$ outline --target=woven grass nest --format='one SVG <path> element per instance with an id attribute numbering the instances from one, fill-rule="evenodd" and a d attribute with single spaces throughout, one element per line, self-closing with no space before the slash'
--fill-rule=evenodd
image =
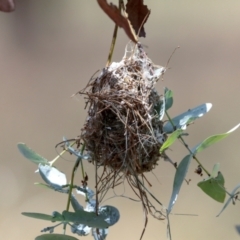
<path id="1" fill-rule="evenodd" d="M 98 77 L 91 79 L 85 89 L 78 93 L 85 95 L 88 108 L 88 116 L 81 134 L 81 138 L 85 141 L 86 148 L 93 156 L 93 162 L 100 166 L 104 166 L 107 171 L 113 173 L 121 173 L 126 176 L 137 175 L 150 171 L 155 168 L 160 156 L 159 150 L 165 139 L 165 136 L 162 129 L 163 123 L 156 112 L 156 108 L 159 104 L 161 97 L 154 87 L 156 83 L 165 72 L 165 68 L 153 64 L 151 60 L 146 54 L 141 44 L 139 43 L 129 48 L 129 44 L 126 48 L 124 58 L 119 62 L 114 62 L 108 67 L 103 68 Z"/>

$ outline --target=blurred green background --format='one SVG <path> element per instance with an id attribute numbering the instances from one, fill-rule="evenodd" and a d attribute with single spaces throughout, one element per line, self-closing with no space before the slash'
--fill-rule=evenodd
<path id="1" fill-rule="evenodd" d="M 26 143 L 36 151 L 50 160 L 56 156 L 55 144 L 61 141 L 63 135 L 71 139 L 79 134 L 86 116 L 83 97 L 73 98 L 69 97 L 84 87 L 94 72 L 105 66 L 114 25 L 99 7 L 96 1 L 72 0 L 18 0 L 15 12 L 10 14 L 0 13 L 0 106 L 1 118 L 0 131 L 1 135 L 0 154 L 0 231 L 1 239 L 31 239 L 40 234 L 40 230 L 52 224 L 43 221 L 26 218 L 19 213 L 24 211 L 41 212 L 49 214 L 54 210 L 61 211 L 65 208 L 67 196 L 34 186 L 33 183 L 41 180 L 35 172 L 36 166 L 23 158 L 18 151 L 16 144 L 21 141 Z M 199 1 L 193 0 L 163 1 L 144 0 L 152 12 L 145 27 L 148 37 L 140 41 L 148 47 L 146 51 L 155 64 L 165 66 L 175 47 L 181 46 L 172 58 L 170 64 L 171 69 L 165 74 L 164 81 L 159 81 L 157 87 L 160 93 L 165 86 L 174 91 L 174 105 L 169 114 L 173 116 L 205 102 L 213 102 L 213 108 L 209 113 L 189 128 L 188 142 L 191 147 L 210 135 L 226 132 L 240 121 L 239 105 L 240 101 L 240 4 L 238 0 L 222 1 L 210 0 Z M 171 215 L 171 227 L 173 239 L 240 239 L 235 227 L 240 224 L 240 205 L 229 206 L 222 216 L 215 218 L 223 206 L 205 195 L 196 185 L 202 179 L 193 172 L 197 165 L 194 161 L 187 176 L 192 179 L 190 185 L 183 185 L 177 202 L 173 210 L 173 214 L 195 214 L 199 216 Z M 225 177 L 227 190 L 231 191 L 236 184 L 240 182 L 240 150 L 239 145 L 240 131 L 238 130 L 227 139 L 208 149 L 198 156 L 210 172 L 215 162 L 221 163 L 221 171 Z M 113 198 L 104 203 L 119 208 L 121 215 L 120 221 L 111 228 L 108 239 L 139 239 L 143 227 L 144 221 L 141 205 L 124 198 Z M 171 194 L 174 170 L 168 163 L 160 161 L 158 168 L 147 176 L 152 185 L 151 190 L 166 206 Z M 166 222 L 154 219 L 150 216 L 144 239 L 166 239 Z M 120 29 L 113 60 L 118 61 L 122 58 L 128 39 Z M 179 162 L 188 152 L 177 142 L 170 153 L 173 160 Z M 56 164 L 59 169 L 69 174 L 74 163 L 67 156 Z M 94 169 L 88 162 L 85 169 L 90 178 L 89 185 L 94 187 Z M 134 196 L 130 190 L 126 187 L 126 196 Z M 119 194 L 123 193 L 124 189 L 119 189 Z M 110 190 L 109 197 L 114 194 Z"/>

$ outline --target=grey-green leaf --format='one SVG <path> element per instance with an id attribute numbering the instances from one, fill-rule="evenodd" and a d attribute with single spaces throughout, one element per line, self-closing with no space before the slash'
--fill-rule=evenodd
<path id="1" fill-rule="evenodd" d="M 47 184 L 43 183 L 35 182 L 34 185 L 40 186 L 44 188 L 52 189 L 52 187 Z"/>
<path id="2" fill-rule="evenodd" d="M 105 240 L 108 234 L 108 229 L 99 229 L 93 228 L 92 231 L 92 235 L 94 239 L 95 240 Z"/>
<path id="3" fill-rule="evenodd" d="M 192 153 L 195 154 L 200 152 L 208 147 L 221 140 L 228 136 L 228 135 L 237 129 L 240 125 L 239 123 L 238 125 L 237 125 L 233 128 L 227 132 L 226 133 L 214 135 L 209 137 L 203 141 L 199 144 L 195 146 L 192 150 Z"/>
<path id="4" fill-rule="evenodd" d="M 61 215 L 61 213 L 59 216 L 59 214 L 56 216 L 49 215 L 40 213 L 26 212 L 22 212 L 22 215 L 29 217 L 43 220 L 52 221 L 62 221 L 64 220 Z"/>
<path id="5" fill-rule="evenodd" d="M 83 188 L 77 188 L 76 191 L 77 193 L 87 197 L 89 199 L 93 199 L 93 198 L 95 195 L 94 191 L 89 188 L 90 187 L 87 187 Z"/>
<path id="6" fill-rule="evenodd" d="M 75 197 L 75 196 L 72 195 L 71 198 L 71 204 L 75 212 L 76 211 L 83 210 L 83 206 L 79 203 Z"/>
<path id="7" fill-rule="evenodd" d="M 18 145 L 17 145 L 19 150 L 22 154 L 22 155 L 28 159 L 32 162 L 36 164 L 47 164 L 47 165 L 49 164 L 47 159 L 46 159 L 35 152 L 31 149 L 24 143 L 18 143 Z"/>
<path id="8" fill-rule="evenodd" d="M 240 187 L 240 184 L 238 184 L 233 190 L 231 193 L 231 195 L 226 202 L 223 207 L 219 214 L 218 213 L 217 217 L 220 216 L 220 215 L 225 209 L 229 204 L 233 198 L 237 191 Z"/>
<path id="9" fill-rule="evenodd" d="M 48 165 L 41 165 L 40 163 L 39 168 L 39 172 L 43 180 L 52 187 L 57 190 L 58 189 L 60 188 L 61 190 L 61 186 L 66 185 L 67 183 L 66 175 L 54 167 L 52 167 Z"/>
<path id="10" fill-rule="evenodd" d="M 216 178 L 211 177 L 198 183 L 197 185 L 209 196 L 215 200 L 221 203 L 223 203 L 225 199 L 226 193 L 224 186 L 224 178 L 220 171 L 218 174 Z"/>
<path id="11" fill-rule="evenodd" d="M 172 121 L 174 125 L 174 128 L 169 120 L 163 127 L 163 131 L 167 133 L 171 133 L 176 129 L 186 129 L 187 125 L 188 125 L 198 118 L 202 117 L 205 114 L 211 109 L 212 105 L 211 103 L 206 103 L 191 109 L 173 118 Z"/>
<path id="12" fill-rule="evenodd" d="M 99 208 L 99 215 L 103 217 L 104 219 L 109 225 L 110 226 L 114 225 L 117 221 L 118 223 L 119 217 L 120 219 L 120 214 L 117 208 L 116 208 L 112 206 L 106 205 Z"/>
<path id="13" fill-rule="evenodd" d="M 168 209 L 168 214 L 170 213 L 173 207 L 177 200 L 178 195 L 183 182 L 186 176 L 192 156 L 190 153 L 189 155 L 185 156 L 180 163 L 176 171 L 174 179 L 172 194 L 169 202 Z"/>
<path id="14" fill-rule="evenodd" d="M 83 224 L 80 224 L 76 222 L 72 224 L 71 225 L 71 229 L 72 233 L 77 234 L 80 236 L 86 236 L 91 232 L 92 228 L 87 226 Z"/>
<path id="15" fill-rule="evenodd" d="M 57 234 L 55 233 L 53 234 L 44 234 L 36 237 L 35 240 L 78 240 L 77 238 L 70 236 L 61 234 Z"/>
<path id="16" fill-rule="evenodd" d="M 79 210 L 80 211 L 73 212 L 63 211 L 62 215 L 64 216 L 65 220 L 65 221 L 72 222 L 77 222 L 81 224 L 84 224 L 90 227 L 101 228 L 107 228 L 109 225 L 104 219 L 102 216 L 97 216 L 96 213 L 92 212 L 88 212 Z"/>

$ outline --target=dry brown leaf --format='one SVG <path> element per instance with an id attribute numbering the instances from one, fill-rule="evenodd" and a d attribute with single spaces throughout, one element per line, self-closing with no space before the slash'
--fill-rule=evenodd
<path id="1" fill-rule="evenodd" d="M 14 0 L 0 0 L 0 11 L 7 12 L 11 12 L 15 10 L 15 5 Z"/>
<path id="2" fill-rule="evenodd" d="M 128 0 L 127 4 L 126 5 L 126 11 L 128 14 L 128 18 L 130 21 L 137 35 L 138 33 L 139 35 L 139 37 L 146 37 L 146 34 L 143 26 L 146 22 L 150 14 L 150 10 L 148 9 L 146 5 L 143 4 L 143 0 Z M 139 30 L 140 28 L 140 32 Z"/>
<path id="3" fill-rule="evenodd" d="M 118 8 L 113 4 L 112 3 L 108 4 L 106 0 L 97 0 L 98 2 L 98 3 L 104 12 L 120 27 L 124 29 L 127 35 L 130 39 L 131 40 L 136 43 L 138 42 L 136 35 L 133 32 L 128 19 L 122 15 Z"/>

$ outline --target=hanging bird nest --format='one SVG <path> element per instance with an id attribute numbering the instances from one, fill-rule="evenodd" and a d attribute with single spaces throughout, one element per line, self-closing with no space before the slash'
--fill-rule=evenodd
<path id="1" fill-rule="evenodd" d="M 116 173 L 123 173 L 125 176 L 139 174 L 150 171 L 155 168 L 161 154 L 158 152 L 166 137 L 163 133 L 163 123 L 160 119 L 156 109 L 160 102 L 160 96 L 154 87 L 156 83 L 165 71 L 165 68 L 153 64 L 144 51 L 140 43 L 127 50 L 127 46 L 123 60 L 117 63 L 113 62 L 110 66 L 103 69 L 97 78 L 91 79 L 86 88 L 78 93 L 86 95 L 86 101 L 89 106 L 87 119 L 81 134 L 81 138 L 85 141 L 86 148 L 93 156 L 93 162 L 97 162 L 97 166 L 104 166 L 108 171 Z"/>
<path id="2" fill-rule="evenodd" d="M 91 79 L 85 88 L 78 93 L 85 95 L 86 103 L 88 107 L 88 116 L 85 123 L 78 141 L 78 147 L 80 144 L 80 140 L 84 140 L 85 148 L 92 156 L 92 161 L 96 167 L 96 197 L 98 205 L 103 200 L 109 189 L 121 184 L 126 180 L 142 204 L 145 217 L 145 226 L 143 230 L 142 235 L 147 224 L 147 213 L 150 212 L 152 216 L 160 220 L 165 218 L 162 209 L 158 211 L 149 199 L 149 194 L 163 207 L 161 203 L 149 192 L 145 185 L 145 181 L 151 186 L 144 174 L 154 169 L 161 155 L 159 151 L 167 137 L 163 131 L 163 123 L 160 118 L 159 110 L 163 100 L 154 87 L 157 82 L 166 70 L 164 67 L 154 65 L 148 57 L 142 47 L 140 42 L 129 49 L 126 47 L 125 54 L 122 60 L 117 63 L 113 62 L 109 67 L 103 68 L 98 77 Z"/>

